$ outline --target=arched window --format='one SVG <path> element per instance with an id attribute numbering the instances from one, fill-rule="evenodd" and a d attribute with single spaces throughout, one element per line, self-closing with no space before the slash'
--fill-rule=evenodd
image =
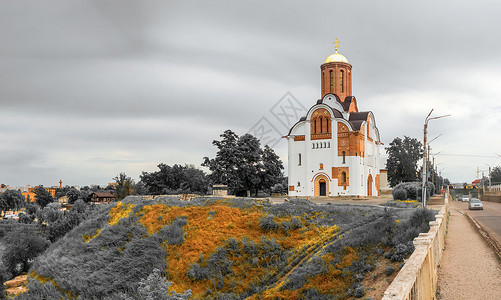
<path id="1" fill-rule="evenodd" d="M 347 177 L 346 172 L 342 172 L 341 176 L 342 174 L 342 183 L 346 183 L 347 179 Z"/>
<path id="2" fill-rule="evenodd" d="M 299 183 L 298 181 L 297 186 L 300 187 L 300 182 Z"/>
<path id="3" fill-rule="evenodd" d="M 330 70 L 330 92 L 334 92 L 334 77 L 333 72 L 334 71 Z"/>
<path id="4" fill-rule="evenodd" d="M 340 73 L 340 91 L 341 93 L 344 92 L 344 70 L 341 70 Z"/>
<path id="5" fill-rule="evenodd" d="M 321 117 L 319 118 L 320 126 L 320 133 L 323 133 L 323 118 Z"/>
<path id="6" fill-rule="evenodd" d="M 323 163 L 320 163 L 320 170 L 323 170 Z"/>
<path id="7" fill-rule="evenodd" d="M 346 163 L 345 159 L 346 157 L 346 155 L 345 151 L 342 151 L 343 162 L 341 163 L 345 164 Z"/>
<path id="8" fill-rule="evenodd" d="M 298 156 L 298 165 L 301 166 L 301 153 L 299 153 Z"/>
<path id="9" fill-rule="evenodd" d="M 318 132 L 317 131 L 317 120 L 315 117 L 314 122 L 314 133 Z"/>
<path id="10" fill-rule="evenodd" d="M 330 142 L 328 142 L 328 148 L 330 148 Z"/>
<path id="11" fill-rule="evenodd" d="M 330 132 L 329 119 L 330 118 L 326 118 L 326 130 L 327 128 L 326 132 L 329 133 Z"/>

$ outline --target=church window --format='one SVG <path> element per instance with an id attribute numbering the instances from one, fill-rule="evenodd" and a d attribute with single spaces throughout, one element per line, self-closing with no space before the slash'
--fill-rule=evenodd
<path id="1" fill-rule="evenodd" d="M 345 164 L 346 162 L 345 157 L 346 159 L 346 155 L 345 151 L 342 151 L 343 162 L 341 163 Z"/>
<path id="2" fill-rule="evenodd" d="M 323 163 L 320 163 L 320 170 L 323 170 Z"/>
<path id="3" fill-rule="evenodd" d="M 328 148 L 330 148 L 330 142 L 328 142 Z"/>
<path id="4" fill-rule="evenodd" d="M 299 183 L 298 181 L 297 186 L 300 187 L 300 182 Z"/>
<path id="5" fill-rule="evenodd" d="M 323 133 L 323 118 L 320 117 L 319 119 L 320 123 L 320 133 Z"/>
<path id="6" fill-rule="evenodd" d="M 326 119 L 326 125 L 327 133 L 331 132 L 330 131 L 329 129 L 330 129 L 329 123 L 329 119 L 327 117 Z"/>
<path id="7" fill-rule="evenodd" d="M 344 70 L 341 70 L 340 73 L 340 92 L 344 92 Z"/>
<path id="8" fill-rule="evenodd" d="M 334 77 L 333 72 L 334 71 L 330 70 L 330 92 L 334 92 Z"/>
<path id="9" fill-rule="evenodd" d="M 317 120 L 315 117 L 314 122 L 314 133 L 318 132 L 317 131 Z"/>
<path id="10" fill-rule="evenodd" d="M 299 153 L 298 156 L 298 163 L 299 161 L 298 165 L 301 166 L 301 153 Z"/>
<path id="11" fill-rule="evenodd" d="M 347 177 L 346 172 L 342 172 L 341 176 L 342 174 L 342 183 L 346 183 Z"/>

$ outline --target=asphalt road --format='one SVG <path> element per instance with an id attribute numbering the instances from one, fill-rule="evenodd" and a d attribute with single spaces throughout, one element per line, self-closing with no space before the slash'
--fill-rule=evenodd
<path id="1" fill-rule="evenodd" d="M 484 210 L 468 210 L 468 202 L 461 202 L 453 201 L 453 206 L 457 208 L 466 213 L 477 221 L 489 234 L 493 238 L 501 245 L 501 203 L 483 201 L 484 206 Z"/>

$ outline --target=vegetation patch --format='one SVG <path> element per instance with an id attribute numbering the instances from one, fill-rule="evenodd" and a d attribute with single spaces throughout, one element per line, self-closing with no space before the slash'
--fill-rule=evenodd
<path id="1" fill-rule="evenodd" d="M 134 206 L 133 204 L 125 204 L 121 202 L 118 202 L 116 206 L 110 209 L 108 223 L 110 225 L 115 225 L 123 218 L 127 218 L 132 210 Z"/>
<path id="2" fill-rule="evenodd" d="M 28 290 L 19 299 L 78 297 L 84 299 L 140 299 L 145 295 L 155 295 L 161 290 L 184 293 L 182 297 L 224 299 L 302 299 L 341 299 L 371 292 L 364 281 L 379 264 L 396 266 L 413 251 L 411 240 L 420 232 L 428 230 L 428 223 L 434 214 L 430 211 L 419 209 L 389 209 L 382 207 L 339 205 L 316 205 L 303 199 L 277 205 L 245 198 L 223 199 L 219 198 L 197 198 L 189 202 L 177 200 L 171 197 L 160 197 L 154 201 L 144 201 L 136 197 L 128 197 L 121 202 L 103 208 L 55 243 L 33 263 L 28 276 Z"/>

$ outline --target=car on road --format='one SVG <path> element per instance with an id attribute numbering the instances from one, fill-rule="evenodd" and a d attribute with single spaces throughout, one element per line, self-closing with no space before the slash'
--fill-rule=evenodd
<path id="1" fill-rule="evenodd" d="M 469 196 L 467 195 L 463 195 L 461 199 L 462 202 L 468 202 L 469 200 Z"/>
<path id="2" fill-rule="evenodd" d="M 468 206 L 469 210 L 477 209 L 482 210 L 483 210 L 483 204 L 481 200 L 476 198 L 472 198 L 470 201 Z"/>

